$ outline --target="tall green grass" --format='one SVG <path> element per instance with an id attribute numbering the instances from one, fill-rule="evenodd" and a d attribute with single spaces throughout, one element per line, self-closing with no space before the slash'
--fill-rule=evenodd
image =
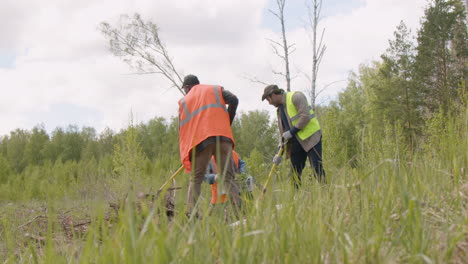
<path id="1" fill-rule="evenodd" d="M 22 199 L 15 203 L 1 204 L 0 248 L 1 260 L 8 263 L 270 263 L 466 263 L 468 236 L 468 128 L 468 114 L 449 120 L 428 140 L 428 144 L 413 153 L 407 151 L 398 135 L 398 128 L 389 127 L 385 136 L 362 132 L 363 142 L 356 164 L 345 163 L 334 167 L 333 153 L 328 153 L 325 145 L 325 166 L 329 184 L 321 185 L 311 178 L 312 169 L 304 170 L 303 186 L 296 191 L 290 179 L 288 161 L 283 163 L 277 171 L 263 200 L 244 201 L 242 221 L 236 222 L 228 205 L 226 218 L 223 205 L 217 205 L 209 215 L 209 189 L 206 185 L 198 205 L 203 214 L 203 219 L 187 218 L 184 213 L 188 174 L 177 175 L 177 185 L 184 188 L 177 194 L 175 218 L 170 223 L 162 213 L 164 204 L 159 199 L 154 208 L 148 201 L 136 206 L 136 192 L 155 190 L 176 170 L 177 164 L 172 167 L 163 164 L 148 166 L 137 162 L 125 163 L 126 157 L 136 154 L 129 147 L 119 159 L 122 173 L 138 169 L 138 177 L 120 177 L 116 175 L 103 178 L 91 176 L 88 182 L 73 181 L 74 173 L 91 175 L 97 170 L 87 170 L 80 164 L 66 164 L 60 170 L 49 164 L 50 186 L 64 189 L 68 192 L 75 188 L 80 189 L 67 199 L 57 201 L 61 191 L 38 186 L 30 186 L 24 181 Z M 70 238 L 64 236 L 58 216 L 68 209 L 83 212 L 75 217 L 89 217 L 92 221 L 87 232 L 75 234 Z M 262 160 L 256 151 L 247 159 L 250 170 L 262 184 L 266 179 L 271 166 L 254 161 Z M 32 223 L 26 228 L 17 228 L 39 213 L 28 212 L 42 206 L 49 208 L 45 213 L 49 220 L 44 227 L 38 222 Z M 121 209 L 109 220 L 107 202 L 113 195 L 120 199 Z M 25 231 L 34 232 L 45 237 L 44 245 L 23 237 Z M 28 198 L 35 190 L 43 193 L 44 200 L 31 203 Z M 47 168 L 26 170 L 28 174 L 42 179 Z M 70 174 L 67 181 L 56 175 L 59 171 Z M 13 193 L 18 191 L 21 185 L 14 185 Z M 111 193 L 96 198 L 101 191 Z M 260 190 L 256 189 L 255 198 L 260 197 Z M 96 195 L 85 195 L 87 189 Z M 98 165 L 89 163 L 94 169 Z"/>

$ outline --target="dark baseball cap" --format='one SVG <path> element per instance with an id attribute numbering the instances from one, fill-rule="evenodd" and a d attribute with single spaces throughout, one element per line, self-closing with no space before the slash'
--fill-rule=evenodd
<path id="1" fill-rule="evenodd" d="M 262 101 L 266 99 L 266 97 L 267 97 L 275 93 L 277 94 L 279 93 L 283 93 L 284 91 L 285 90 L 281 89 L 276 85 L 269 85 L 264 88 L 264 92 L 262 96 Z"/>
<path id="2" fill-rule="evenodd" d="M 200 84 L 199 80 L 198 80 L 197 76 L 190 74 L 184 77 L 183 86 L 191 86 Z"/>

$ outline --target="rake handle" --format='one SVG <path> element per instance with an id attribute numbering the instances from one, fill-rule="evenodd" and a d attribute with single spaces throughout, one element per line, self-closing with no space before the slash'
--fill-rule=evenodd
<path id="1" fill-rule="evenodd" d="M 276 162 L 275 164 L 274 162 L 273 165 L 268 176 L 267 180 L 264 185 L 263 188 L 262 198 L 265 193 L 266 193 L 267 187 L 274 172 L 277 166 Z M 284 150 L 284 146 L 286 142 L 282 144 L 277 154 L 279 157 L 282 156 Z"/>
<path id="2" fill-rule="evenodd" d="M 166 182 L 158 189 L 157 193 L 160 193 L 177 175 L 181 173 L 184 168 L 183 164 Z"/>

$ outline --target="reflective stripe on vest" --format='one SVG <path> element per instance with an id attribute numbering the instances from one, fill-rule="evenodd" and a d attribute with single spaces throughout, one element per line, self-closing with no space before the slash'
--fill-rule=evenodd
<path id="1" fill-rule="evenodd" d="M 297 114 L 296 115 L 290 118 L 291 122 L 292 122 L 299 118 L 301 116 Z M 310 117 L 311 119 L 315 117 L 315 114 L 311 113 L 313 114 L 310 114 Z"/>
<path id="2" fill-rule="evenodd" d="M 221 105 L 220 95 L 218 90 L 216 86 L 213 86 L 216 102 L 215 104 L 210 104 L 201 106 L 200 108 L 196 109 L 191 113 L 189 111 L 184 97 L 181 101 L 182 106 L 184 110 L 185 118 L 179 122 L 179 127 L 181 127 L 191 120 L 194 116 L 201 113 L 201 112 L 210 108 L 221 108 L 225 111 L 227 112 L 226 108 L 222 103 Z"/>
<path id="3" fill-rule="evenodd" d="M 308 124 L 302 129 L 297 132 L 297 136 L 302 140 L 304 140 L 311 136 L 315 133 L 320 130 L 320 126 L 318 120 L 309 104 L 308 103 L 310 110 L 309 115 L 311 119 L 310 120 Z M 294 125 L 298 122 L 299 116 L 298 112 L 292 101 L 292 98 L 295 92 L 288 92 L 286 95 L 286 107 L 288 117 L 291 121 L 292 125 Z"/>

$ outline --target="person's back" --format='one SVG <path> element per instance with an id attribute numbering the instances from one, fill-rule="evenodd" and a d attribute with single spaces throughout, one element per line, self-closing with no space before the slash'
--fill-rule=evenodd
<path id="1" fill-rule="evenodd" d="M 224 170 L 225 161 L 230 157 L 234 142 L 230 125 L 234 116 L 238 101 L 235 96 L 218 85 L 208 85 L 200 84 L 197 77 L 193 75 L 189 75 L 184 78 L 183 88 L 187 94 L 179 102 L 179 134 L 180 152 L 181 160 L 188 173 L 192 170 L 192 161 L 194 164 L 194 177 L 189 186 L 187 203 L 188 207 L 187 213 L 190 214 L 200 194 L 201 186 L 207 165 L 213 155 L 221 157 L 221 170 L 226 172 L 225 179 L 225 183 L 229 192 L 232 197 L 231 201 L 235 206 L 240 206 L 240 201 L 238 195 L 238 188 L 234 181 L 234 172 L 229 166 Z M 230 105 L 226 111 L 226 104 Z"/>
<path id="2" fill-rule="evenodd" d="M 179 101 L 179 107 L 184 110 L 180 114 L 180 121 L 179 126 L 181 137 L 180 151 L 184 165 L 188 165 L 190 151 L 193 147 L 210 137 L 217 136 L 222 136 L 231 139 L 233 138 L 228 116 L 225 107 L 225 103 L 221 96 L 221 86 L 204 85 L 200 84 L 195 86 L 186 94 L 184 98 Z"/>

